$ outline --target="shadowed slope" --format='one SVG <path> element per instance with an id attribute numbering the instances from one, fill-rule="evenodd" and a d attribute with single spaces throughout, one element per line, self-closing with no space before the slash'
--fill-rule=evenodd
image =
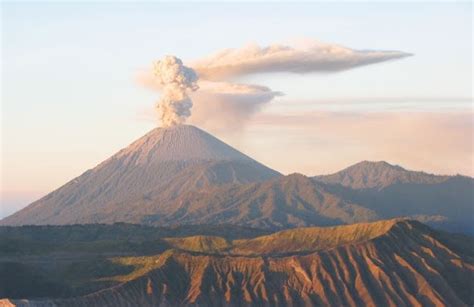
<path id="1" fill-rule="evenodd" d="M 321 185 L 309 178 L 300 174 L 295 174 L 287 176 L 281 176 L 267 181 L 242 185 L 231 185 L 195 192 L 185 193 L 178 198 L 172 206 L 166 206 L 155 215 L 150 216 L 147 221 L 152 224 L 161 225 L 186 224 L 215 224 L 222 223 L 249 226 L 258 228 L 277 229 L 317 225 L 334 225 L 374 220 L 376 216 L 373 212 L 357 204 L 345 201 L 324 189 Z"/>
<path id="2" fill-rule="evenodd" d="M 394 166 L 384 162 L 370 162 L 364 161 L 332 175 L 313 177 L 317 181 L 322 183 L 327 191 L 336 195 L 348 202 L 354 202 L 374 212 L 382 219 L 406 216 L 418 219 L 431 225 L 452 231 L 474 234 L 474 227 L 471 220 L 474 215 L 474 179 L 462 176 L 438 176 L 420 172 L 408 171 L 398 166 Z"/>

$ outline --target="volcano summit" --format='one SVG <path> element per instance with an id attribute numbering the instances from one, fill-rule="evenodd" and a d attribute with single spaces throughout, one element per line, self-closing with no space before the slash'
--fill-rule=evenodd
<path id="1" fill-rule="evenodd" d="M 127 222 L 140 223 L 146 221 L 148 217 L 163 209 L 183 191 L 188 191 L 232 183 L 246 183 L 266 180 L 280 175 L 279 173 L 261 164 L 205 132 L 193 126 L 185 125 L 179 125 L 170 127 L 154 129 L 94 168 L 88 171 L 25 208 L 1 221 L 2 225 L 100 223 Z"/>

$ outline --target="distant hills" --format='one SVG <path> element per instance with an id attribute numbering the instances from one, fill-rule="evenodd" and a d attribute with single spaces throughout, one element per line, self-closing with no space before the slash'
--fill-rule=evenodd
<path id="1" fill-rule="evenodd" d="M 423 172 L 409 171 L 397 165 L 392 165 L 384 161 L 373 162 L 369 161 L 362 161 L 343 170 L 330 175 L 315 176 L 314 178 L 319 181 L 331 184 L 337 184 L 354 189 L 382 189 L 395 184 L 436 184 L 448 180 L 450 176 L 437 176 Z"/>
<path id="2" fill-rule="evenodd" d="M 334 174 L 314 177 L 316 181 L 323 183 L 328 191 L 337 195 L 346 201 L 363 205 L 367 209 L 373 211 L 379 219 L 408 216 L 437 227 L 456 232 L 462 232 L 474 234 L 474 226 L 472 222 L 474 218 L 474 178 L 462 176 L 439 176 L 425 173 L 406 170 L 399 166 L 391 165 L 385 162 L 372 162 L 364 161 Z"/>
<path id="3" fill-rule="evenodd" d="M 0 301 L 0 305 L 39 306 L 168 306 L 251 305 L 266 306 L 289 305 L 360 306 L 471 306 L 474 302 L 474 240 L 469 237 L 436 231 L 416 221 L 397 219 L 376 222 L 324 228 L 316 227 L 292 229 L 279 232 L 263 234 L 256 230 L 254 234 L 248 229 L 246 238 L 228 237 L 233 231 L 219 233 L 216 228 L 197 227 L 169 229 L 161 228 L 151 231 L 151 227 L 124 224 L 108 225 L 93 225 L 0 227 L 0 275 L 9 277 L 0 279 L 0 297 L 9 297 Z M 34 250 L 23 251 L 26 242 L 35 242 Z"/>
<path id="4" fill-rule="evenodd" d="M 236 184 L 185 193 L 179 196 L 173 204 L 166 207 L 166 211 L 158 211 L 156 215 L 148 217 L 147 222 L 154 225 L 194 224 L 217 224 L 222 223 L 269 229 L 280 229 L 318 225 L 323 226 L 336 225 L 375 220 L 377 216 L 373 211 L 353 202 L 344 200 L 336 194 L 331 193 L 321 184 L 301 174 L 294 174 L 286 176 L 280 176 L 266 181 L 244 184 Z"/>
<path id="5" fill-rule="evenodd" d="M 299 174 L 284 176 L 234 149 L 207 133 L 193 126 L 181 125 L 176 127 L 155 129 L 102 163 L 20 211 L 0 221 L 0 225 L 23 225 L 112 223 L 121 222 L 159 226 L 171 226 L 203 224 L 227 224 L 276 230 L 296 227 L 340 225 L 399 217 L 410 217 L 447 230 L 474 234 L 472 223 L 474 216 L 474 179 L 461 176 L 441 176 L 412 171 L 384 162 L 361 162 L 334 174 L 310 177 Z"/>

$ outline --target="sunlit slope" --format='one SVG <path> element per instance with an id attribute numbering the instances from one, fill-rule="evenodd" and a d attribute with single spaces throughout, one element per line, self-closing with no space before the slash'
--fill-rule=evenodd
<path id="1" fill-rule="evenodd" d="M 345 226 L 329 227 L 316 227 L 300 228 L 283 231 L 268 235 L 246 240 L 237 240 L 233 241 L 233 246 L 230 252 L 236 254 L 243 254 L 247 255 L 258 254 L 282 254 L 289 253 L 306 252 L 329 249 L 346 244 L 352 244 L 373 239 L 386 233 L 396 223 L 396 219 L 392 221 L 383 221 L 371 223 L 362 223 Z"/>
<path id="2" fill-rule="evenodd" d="M 196 252 L 211 253 L 218 253 L 224 251 L 232 246 L 225 238 L 214 236 L 192 236 L 194 237 L 174 238 L 166 238 L 165 241 L 170 244 L 171 247 L 184 250 Z"/>

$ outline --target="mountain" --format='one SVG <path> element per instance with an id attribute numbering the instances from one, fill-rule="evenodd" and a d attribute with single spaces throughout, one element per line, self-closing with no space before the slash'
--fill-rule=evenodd
<path id="1" fill-rule="evenodd" d="M 356 203 L 345 201 L 340 197 L 331 193 L 321 184 L 301 174 L 294 174 L 286 176 L 280 176 L 266 181 L 244 184 L 236 184 L 182 193 L 172 205 L 159 207 L 154 215 L 147 216 L 146 222 L 153 225 L 215 224 L 221 223 L 268 229 L 279 229 L 317 225 L 323 226 L 347 224 L 374 220 L 378 218 L 374 212 Z M 140 206 L 147 206 L 142 202 Z"/>
<path id="2" fill-rule="evenodd" d="M 355 189 L 381 189 L 394 184 L 410 183 L 417 184 L 431 184 L 443 182 L 449 178 L 448 176 L 438 176 L 421 172 L 409 171 L 397 165 L 392 165 L 384 161 L 373 162 L 367 161 L 362 161 L 343 170 L 333 174 L 327 175 L 315 176 L 314 178 L 319 181 L 331 184 L 338 184 Z"/>
<path id="3" fill-rule="evenodd" d="M 186 125 L 179 125 L 168 128 L 156 128 L 147 134 L 105 161 L 20 211 L 2 220 L 2 225 L 96 223 L 105 222 L 139 222 L 147 215 L 154 214 L 154 206 L 147 207 L 146 212 L 131 205 L 139 200 L 150 203 L 158 196 L 169 201 L 184 191 L 190 191 L 194 189 L 203 189 L 211 186 L 235 183 L 245 183 L 265 180 L 281 175 L 229 146 L 207 133 L 195 127 Z"/>
<path id="4" fill-rule="evenodd" d="M 2 225 L 46 224 L 81 224 L 122 222 L 158 226 L 229 224 L 275 230 L 295 227 L 340 225 L 400 217 L 410 217 L 447 230 L 474 234 L 474 227 L 471 222 L 474 211 L 474 180 L 468 177 L 456 176 L 440 176 L 419 172 L 415 172 L 384 162 L 372 162 L 364 161 L 331 175 L 318 176 L 311 178 L 298 174 L 283 176 L 227 145 L 205 132 L 193 126 L 181 125 L 170 128 L 153 130 L 107 160 L 22 210 L 0 221 Z"/>
<path id="5" fill-rule="evenodd" d="M 89 245 L 70 244 L 39 241 L 43 244 L 56 244 L 56 249 L 45 249 L 35 254 L 10 253 L 0 250 L 0 269 L 3 276 L 7 276 L 9 282 L 0 287 L 1 304 L 17 304 L 21 306 L 205 306 L 213 305 L 226 306 L 242 305 L 275 306 L 315 305 L 332 306 L 472 306 L 474 302 L 474 243 L 473 238 L 436 231 L 416 221 L 396 219 L 369 223 L 324 228 L 318 227 L 292 229 L 256 237 L 232 239 L 217 235 L 211 236 L 202 235 L 163 238 L 159 241 L 144 241 L 144 245 L 162 246 L 163 251 L 156 254 L 117 255 L 110 257 L 111 249 L 100 252 L 91 248 L 97 241 L 90 241 Z M 33 235 L 30 229 L 36 227 L 35 235 L 40 237 L 46 226 L 29 226 L 26 236 Z M 57 226 L 74 236 L 73 226 Z M 20 235 L 26 227 L 16 227 L 10 230 Z M 112 225 L 104 225 L 103 227 L 119 227 Z"/>
<path id="6" fill-rule="evenodd" d="M 446 230 L 474 234 L 474 227 L 471 220 L 474 215 L 474 178 L 462 176 L 440 176 L 419 172 L 410 171 L 384 162 L 370 162 L 364 161 L 332 175 L 319 176 L 313 177 L 316 181 L 320 182 L 328 192 L 338 196 L 345 201 L 356 203 L 373 212 L 381 219 L 406 216 L 418 219 L 432 226 L 440 227 Z"/>
<path id="7" fill-rule="evenodd" d="M 418 172 L 414 172 L 383 162 L 361 162 L 336 174 L 311 178 L 298 174 L 282 176 L 234 150 L 201 130 L 190 126 L 183 126 L 170 129 L 156 129 L 94 169 L 2 222 L 7 225 L 30 224 L 116 223 L 123 222 L 159 226 L 228 224 L 272 230 L 312 226 L 333 226 L 401 217 L 410 217 L 445 230 L 474 234 L 471 220 L 474 215 L 474 182 L 472 178 L 457 176 L 439 176 Z"/>
<path id="8" fill-rule="evenodd" d="M 431 175 L 424 179 L 413 175 L 412 182 L 401 183 L 397 181 L 382 188 L 353 189 L 340 184 L 328 184 L 300 174 L 293 174 L 286 176 L 279 176 L 265 181 L 243 184 L 233 184 L 192 191 L 183 191 L 170 203 L 166 197 L 158 195 L 152 199 L 164 205 L 157 205 L 153 202 L 141 201 L 131 207 L 146 208 L 153 205 L 155 212 L 141 219 L 141 223 L 165 226 L 193 224 L 230 224 L 274 230 L 297 227 L 341 225 L 401 217 L 408 217 L 425 222 L 432 226 L 451 231 L 474 234 L 474 227 L 471 222 L 474 212 L 474 182 L 472 178 L 457 176 L 441 178 Z"/>

